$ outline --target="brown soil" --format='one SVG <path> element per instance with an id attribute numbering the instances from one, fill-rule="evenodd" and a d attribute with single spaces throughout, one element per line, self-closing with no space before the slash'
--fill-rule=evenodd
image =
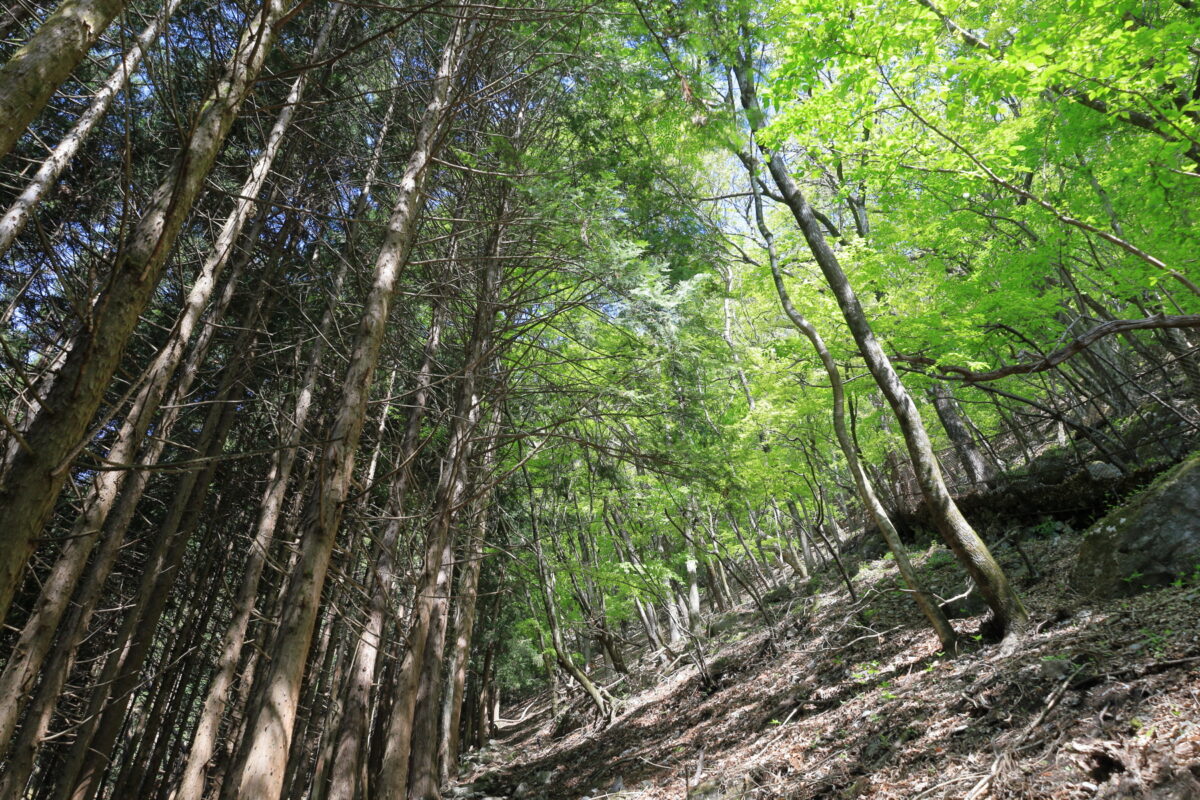
<path id="1" fill-rule="evenodd" d="M 680 663 L 671 670 L 644 661 L 615 691 L 627 691 L 616 723 L 601 729 L 595 722 L 557 739 L 543 697 L 527 719 L 503 729 L 503 738 L 482 754 L 483 763 L 463 780 L 493 795 L 557 798 L 712 798 L 733 797 L 950 799 L 1200 798 L 1200 586 L 1191 581 L 1127 598 L 1101 601 L 1081 597 L 1064 583 L 1079 542 L 1075 537 L 1024 540 L 1021 547 L 1045 579 L 1025 578 L 1021 591 L 1037 624 L 1013 656 L 982 640 L 980 616 L 956 620 L 967 650 L 954 659 L 939 653 L 936 636 L 923 628 L 888 559 L 865 564 L 855 579 L 862 601 L 852 606 L 843 586 L 775 606 L 774 640 L 744 605 L 745 624 L 705 643 L 710 681 L 704 682 L 696 665 Z M 961 574 L 941 547 L 916 557 L 932 589 L 945 598 L 962 591 Z M 1028 570 L 1017 552 L 1001 546 L 997 554 L 1018 581 Z"/>

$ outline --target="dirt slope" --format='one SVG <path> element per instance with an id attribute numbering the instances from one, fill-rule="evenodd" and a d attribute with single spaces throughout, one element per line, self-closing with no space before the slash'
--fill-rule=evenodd
<path id="1" fill-rule="evenodd" d="M 545 707 L 503 730 L 502 737 L 465 768 L 463 783 L 451 790 L 456 797 L 627 798 L 971 798 L 1127 798 L 1200 799 L 1200 575 L 1174 586 L 1108 602 L 1084 600 L 1064 583 L 1079 542 L 1072 536 L 1024 540 L 1026 560 L 1002 546 L 997 553 L 1018 582 L 1037 625 L 1018 654 L 1006 657 L 979 637 L 980 615 L 955 621 L 966 642 L 966 652 L 951 660 L 939 652 L 935 635 L 918 626 L 917 610 L 897 585 L 891 561 L 867 562 L 854 579 L 862 600 L 852 605 L 843 586 L 773 604 L 774 637 L 750 604 L 734 612 L 738 624 L 706 642 L 707 683 L 695 664 L 681 662 L 670 671 L 644 661 L 621 686 L 627 693 L 617 722 L 602 730 L 593 723 L 556 739 Z M 916 558 L 932 589 L 945 598 L 962 591 L 960 574 L 945 551 L 937 546 Z"/>

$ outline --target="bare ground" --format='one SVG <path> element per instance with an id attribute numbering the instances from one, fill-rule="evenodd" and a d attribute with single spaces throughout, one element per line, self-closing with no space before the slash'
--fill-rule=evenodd
<path id="1" fill-rule="evenodd" d="M 854 579 L 862 599 L 853 605 L 843 586 L 774 605 L 774 637 L 749 603 L 737 610 L 739 625 L 706 642 L 707 683 L 693 662 L 667 669 L 644 657 L 621 687 L 627 692 L 615 723 L 602 729 L 595 721 L 556 739 L 545 698 L 535 702 L 526 719 L 503 728 L 502 738 L 477 756 L 454 793 L 556 798 L 761 798 L 1042 798 L 1056 800 L 1127 798 L 1200 799 L 1200 587 L 1194 580 L 1120 599 L 1092 600 L 1079 595 L 1066 583 L 1079 538 L 1027 539 L 1021 545 L 1029 562 L 1003 546 L 996 553 L 1017 581 L 1036 625 L 1013 656 L 982 640 L 980 615 L 955 621 L 967 647 L 956 659 L 940 653 L 937 638 L 923 626 L 911 599 L 899 589 L 891 561 L 868 562 Z M 916 559 L 931 589 L 946 597 L 961 591 L 961 574 L 942 548 L 933 548 Z"/>

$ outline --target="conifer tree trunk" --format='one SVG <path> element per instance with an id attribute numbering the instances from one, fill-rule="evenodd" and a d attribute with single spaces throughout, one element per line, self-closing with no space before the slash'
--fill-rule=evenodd
<path id="1" fill-rule="evenodd" d="M 0 71 L 0 160 L 8 154 L 29 125 L 41 111 L 61 83 L 65 81 L 91 47 L 125 5 L 124 0 L 63 0 L 56 10 L 42 23 L 26 43 L 10 59 Z"/>
<path id="2" fill-rule="evenodd" d="M 240 654 L 258 590 L 258 584 L 278 523 L 284 495 L 296 458 L 301 437 L 306 428 L 326 343 L 334 320 L 333 302 L 326 305 L 293 412 L 291 432 L 275 455 L 261 503 L 256 529 L 234 604 L 233 617 L 222 640 L 217 670 L 210 685 L 175 798 L 179 800 L 198 800 L 203 789 L 205 767 L 212 755 L 218 727 L 225 708 L 226 698 Z M 265 179 L 304 92 L 308 74 L 306 69 L 294 82 L 261 153 L 240 193 L 235 209 L 218 238 L 216 253 L 230 247 Z M 314 47 L 314 57 L 323 53 L 342 5 L 336 4 L 330 8 Z M 349 266 L 344 263 L 334 281 L 333 296 L 338 297 Z"/>
<path id="3" fill-rule="evenodd" d="M 99 537 L 101 544 L 70 606 L 70 582 L 62 571 L 81 568 L 87 559 L 77 549 L 93 546 L 87 537 L 71 540 L 56 563 L 27 624 L 4 672 L 3 684 L 22 687 L 17 695 L 0 699 L 1 722 L 14 725 L 34 678 L 41 680 L 30 702 L 26 722 L 12 747 L 8 769 L 0 786 L 0 797 L 6 797 L 9 786 L 22 785 L 27 781 L 38 746 L 49 727 L 57 701 L 73 664 L 76 648 L 84 637 L 104 586 L 125 542 L 125 536 L 150 476 L 146 470 L 133 470 Z M 234 294 L 234 289 L 247 259 L 239 259 L 207 321 L 190 352 L 166 403 L 168 409 L 157 422 L 157 435 L 140 455 L 144 464 L 155 464 L 164 450 L 201 363 L 205 360 L 215 333 Z M 262 306 L 261 292 L 241 321 L 241 329 L 247 330 Z M 250 335 L 244 332 L 239 338 L 239 346 L 249 347 Z M 47 650 L 57 630 L 57 641 L 46 659 Z M 64 597 L 55 595 L 54 589 L 65 586 Z M 85 521 L 95 506 L 88 506 Z"/>
<path id="4" fill-rule="evenodd" d="M 489 525 L 491 492 L 487 491 L 478 494 L 473 500 L 471 519 L 471 532 L 459 579 L 453 629 L 454 635 L 448 666 L 448 689 L 443 704 L 438 753 L 440 765 L 440 777 L 443 782 L 458 772 L 459 743 L 462 706 L 476 614 L 479 579 L 482 567 L 483 549 Z M 476 486 L 487 480 L 495 460 L 494 439 L 497 426 L 494 421 L 490 427 L 490 434 L 483 437 L 486 450 L 477 469 Z"/>
<path id="5" fill-rule="evenodd" d="M 334 301 L 327 304 L 307 360 L 308 366 L 290 418 L 290 432 L 275 455 L 261 501 L 254 535 L 233 604 L 233 616 L 221 641 L 216 672 L 211 681 L 190 747 L 179 786 L 174 796 L 175 800 L 200 800 L 204 786 L 204 771 L 213 754 L 219 728 L 258 593 L 260 579 L 279 524 L 286 488 L 290 480 L 303 434 L 306 430 L 327 342 L 334 322 Z M 332 297 L 338 297 L 348 268 L 348 261 L 344 262 L 334 282 Z"/>
<path id="6" fill-rule="evenodd" d="M 985 544 L 962 515 L 945 485 L 919 412 L 876 338 L 865 313 L 810 207 L 778 153 L 768 151 L 768 168 L 776 185 L 793 215 L 838 302 L 844 318 L 873 377 L 888 401 L 900 425 L 919 484 L 934 521 L 946 542 L 975 582 L 1005 634 L 1021 632 L 1028 625 L 1028 614 L 1005 574 Z M 740 62 L 733 67 L 740 88 L 742 104 L 755 136 L 765 118 L 753 82 L 753 67 L 748 56 L 739 53 Z"/>
<path id="7" fill-rule="evenodd" d="M 67 357 L 25 435 L 28 448 L 19 449 L 0 475 L 0 506 L 5 509 L 7 524 L 0 529 L 0 620 L 5 617 L 23 569 L 48 518 L 69 471 L 72 454 L 80 444 L 110 382 L 128 340 L 159 281 L 177 235 L 244 101 L 254 86 L 290 0 L 267 0 L 247 28 L 223 76 L 205 101 L 177 160 L 156 190 L 111 269 L 108 282 L 92 308 L 89 322 L 73 337 Z M 61 23 L 71 28 L 79 28 L 77 19 Z M 69 0 L 63 8 L 88 5 Z M 0 120 L 6 120 L 6 113 L 0 109 Z M 0 88 L 7 78 L 0 74 Z"/>
<path id="8" fill-rule="evenodd" d="M 197 599 L 218 588 L 214 583 L 214 573 L 219 573 L 224 559 L 205 559 L 199 570 L 190 574 L 186 592 L 182 592 L 180 608 L 185 610 L 181 626 L 162 632 L 169 641 L 164 644 L 155 670 L 156 678 L 148 687 L 152 692 L 152 699 L 145 704 L 136 727 L 127 722 L 124 736 L 125 752 L 121 768 L 112 790 L 113 797 L 142 797 L 138 790 L 151 768 L 161 757 L 162 749 L 172 733 L 180 712 L 186 701 L 183 697 L 196 682 L 190 679 L 199 659 L 200 646 L 206 635 L 217 604 L 207 602 L 199 603 Z M 224 557 L 229 558 L 229 548 L 225 548 Z M 212 542 L 211 530 L 205 539 Z"/>
<path id="9" fill-rule="evenodd" d="M 199 523 L 208 491 L 219 463 L 217 459 L 236 416 L 236 405 L 227 401 L 233 397 L 234 382 L 229 379 L 210 408 L 197 449 L 205 461 L 202 467 L 185 472 L 178 482 L 172 503 L 157 532 L 155 548 L 146 565 L 133 608 L 128 612 L 115 648 L 109 655 L 101 680 L 96 683 L 89 706 L 89 723 L 81 729 L 59 782 L 55 800 L 91 800 L 98 789 L 140 678 L 141 671 L 154 640 L 154 635 L 190 540 Z"/>
<path id="10" fill-rule="evenodd" d="M 376 678 L 388 605 L 396 575 L 395 552 L 398 547 L 409 484 L 412 477 L 412 462 L 416 455 L 435 364 L 447 311 L 447 304 L 436 297 L 421 366 L 417 373 L 405 432 L 398 455 L 400 466 L 391 486 L 388 507 L 388 518 L 380 545 L 367 621 L 360 635 L 350 672 L 345 711 L 338 734 L 328 796 L 328 800 L 352 800 L 366 788 L 360 786 L 369 714 L 371 688 Z"/>
<path id="11" fill-rule="evenodd" d="M 136 69 L 146 51 L 158 37 L 171 17 L 181 4 L 183 0 L 167 0 L 165 5 L 151 23 L 141 33 L 113 72 L 93 95 L 91 103 L 72 128 L 58 143 L 44 161 L 33 178 L 0 219 L 0 257 L 5 254 L 27 223 L 32 212 L 70 162 L 96 126 L 104 117 L 111 104 Z"/>
<path id="12" fill-rule="evenodd" d="M 281 794 L 303 672 L 320 599 L 345 500 L 349 495 L 356 450 L 361 436 L 371 380 L 376 365 L 398 279 L 412 245 L 417 221 L 424 202 L 423 184 L 451 117 L 453 85 L 467 53 L 465 20 L 456 15 L 432 88 L 432 95 L 421 122 L 410 158 L 399 184 L 397 197 L 377 262 L 373 284 L 367 298 L 327 444 L 321 454 L 321 478 L 310 499 L 300 534 L 300 553 L 283 607 L 283 616 L 266 675 L 266 702 L 250 726 L 250 742 L 238 789 L 240 796 L 257 800 L 277 800 Z"/>
<path id="13" fill-rule="evenodd" d="M 98 472 L 82 504 L 83 511 L 74 523 L 67 541 L 47 578 L 0 678 L 0 743 L 8 742 L 23 704 L 34 684 L 79 579 L 129 472 L 123 468 Z M 150 368 L 143 387 L 134 399 L 106 457 L 113 464 L 126 464 L 133 460 L 157 411 L 168 381 L 181 359 L 186 341 L 207 297 L 206 279 L 214 276 L 202 272 L 191 293 L 166 345 Z"/>
<path id="14" fill-rule="evenodd" d="M 380 798 L 421 797 L 415 783 L 409 792 L 410 776 L 423 783 L 431 777 L 423 770 L 411 771 L 415 732 L 417 728 L 418 696 L 423 687 L 427 699 L 434 689 L 430 682 L 429 669 L 435 669 L 440 658 L 451 575 L 452 547 L 452 524 L 465 492 L 465 461 L 469 456 L 469 436 L 478 418 L 478 398 L 472 386 L 462 386 L 455 410 L 455 421 L 441 466 L 433 513 L 427 536 L 423 571 L 417 581 L 407 646 L 395 685 L 395 700 L 391 710 L 382 768 L 374 796 Z M 426 704 L 421 710 L 424 716 L 431 716 L 437 707 Z M 463 384 L 474 383 L 464 375 Z"/>
<path id="15" fill-rule="evenodd" d="M 346 593 L 341 583 L 330 588 L 330 602 L 321 606 L 320 612 L 324 619 L 317 627 L 323 632 L 320 638 L 320 645 L 311 652 L 304 674 L 308 679 L 304 684 L 286 768 L 283 797 L 304 796 L 312 778 L 321 777 L 314 762 L 319 759 L 320 745 L 327 727 L 336 729 L 340 712 L 336 691 L 330 687 L 339 686 L 343 677 L 348 638 L 348 618 L 340 609 Z M 352 551 L 355 546 L 352 540 L 347 549 Z"/>
<path id="16" fill-rule="evenodd" d="M 440 767 L 437 761 L 439 740 L 437 728 L 440 716 L 445 641 L 449 615 L 450 591 L 453 580 L 453 540 L 449 537 L 441 558 L 441 568 L 438 578 L 438 593 L 432 608 L 429 630 L 425 638 L 425 647 L 420 659 L 419 678 L 417 682 L 413 706 L 408 798 L 415 800 L 439 797 Z"/>
<path id="17" fill-rule="evenodd" d="M 224 369 L 201 428 L 196 447 L 199 464 L 185 471 L 175 483 L 175 492 L 155 535 L 155 543 L 143 572 L 142 581 L 110 651 L 89 702 L 89 711 L 60 774 L 56 799 L 88 800 L 96 790 L 108 757 L 120 731 L 139 673 L 152 645 L 155 630 L 189 542 L 200 521 L 208 490 L 219 464 L 218 458 L 236 415 L 236 404 L 229 402 L 235 394 L 248 359 L 231 363 Z M 124 490 L 105 531 L 104 560 L 98 558 L 85 586 L 87 604 L 79 603 L 88 616 L 94 610 L 103 581 L 112 568 L 147 484 L 148 472 L 138 470 Z M 233 352 L 251 353 L 259 331 L 253 323 L 267 305 L 261 292 L 244 314 L 244 322 L 232 347 Z M 61 644 L 75 646 L 84 630 L 76 626 Z M 166 441 L 157 437 L 148 453 L 156 461 Z M 161 422 L 164 433 L 175 422 L 173 413 Z M 65 680 L 65 675 L 55 675 L 55 680 Z M 61 657 L 57 669 L 64 668 Z"/>
<path id="18" fill-rule="evenodd" d="M 186 347 L 245 226 L 257 206 L 256 199 L 265 182 L 302 95 L 308 71 L 304 71 L 295 83 L 231 211 L 195 278 L 169 339 L 154 359 L 106 458 L 112 465 L 123 465 L 133 460 L 161 404 L 169 383 L 183 359 Z M 10 660 L 0 681 L 0 742 L 7 741 L 15 719 L 14 708 L 23 694 L 18 685 L 28 689 L 69 600 L 71 588 L 75 585 L 129 472 L 123 468 L 99 472 L 49 581 L 43 587 L 36 611 L 22 634 L 23 643 L 16 648 L 19 658 Z M 318 39 L 316 52 L 323 48 L 339 6 L 335 5 Z M 182 375 L 181 380 L 189 383 L 193 373 Z"/>
<path id="19" fill-rule="evenodd" d="M 464 356 L 464 366 L 459 382 L 448 442 L 441 463 L 426 541 L 424 567 L 417 581 L 407 648 L 395 684 L 395 701 L 391 711 L 382 769 L 375 795 L 380 798 L 437 796 L 438 771 L 431 760 L 436 754 L 436 733 L 431 733 L 428 749 L 422 741 L 418 769 L 413 772 L 414 737 L 418 723 L 427 729 L 437 717 L 437 693 L 440 689 L 440 659 L 448 608 L 450 569 L 443 569 L 443 562 L 452 560 L 452 527 L 467 492 L 466 476 L 472 439 L 481 413 L 478 386 L 490 352 L 502 274 L 501 245 L 507 220 L 507 187 L 497 210 L 497 220 L 483 253 L 485 260 L 478 273 L 474 317 Z M 422 688 L 426 690 L 420 718 L 416 718 L 418 693 Z"/>
<path id="20" fill-rule="evenodd" d="M 477 721 L 475 746 L 481 749 L 492 736 L 494 731 L 491 711 L 494 706 L 492 699 L 494 683 L 495 659 L 497 647 L 497 641 L 493 640 L 489 645 L 484 654 L 484 661 L 479 680 L 480 687 L 476 713 Z"/>

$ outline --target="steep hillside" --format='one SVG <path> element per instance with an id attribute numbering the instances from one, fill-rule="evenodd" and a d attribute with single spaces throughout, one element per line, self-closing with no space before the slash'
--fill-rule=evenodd
<path id="1" fill-rule="evenodd" d="M 897 582 L 889 559 L 864 563 L 854 580 L 861 597 L 856 604 L 829 576 L 814 595 L 793 584 L 775 592 L 768 626 L 750 601 L 708 624 L 721 632 L 703 643 L 706 677 L 694 658 L 665 667 L 644 656 L 633 676 L 617 720 L 607 728 L 593 722 L 565 736 L 555 736 L 545 696 L 507 713 L 524 719 L 503 724 L 501 737 L 473 757 L 454 797 L 627 798 L 986 798 L 1200 798 L 1200 572 L 1176 584 L 1124 598 L 1091 601 L 1067 583 L 1081 541 L 1078 533 L 1044 535 L 1024 529 L 1020 549 L 1002 545 L 996 550 L 1020 581 L 1036 625 L 1016 654 L 1005 655 L 979 633 L 982 617 L 968 616 L 954 621 L 967 645 L 956 659 L 939 652 L 936 636 L 913 623 L 916 615 Z M 935 545 L 913 557 L 935 592 L 947 598 L 962 591 L 948 551 Z"/>

